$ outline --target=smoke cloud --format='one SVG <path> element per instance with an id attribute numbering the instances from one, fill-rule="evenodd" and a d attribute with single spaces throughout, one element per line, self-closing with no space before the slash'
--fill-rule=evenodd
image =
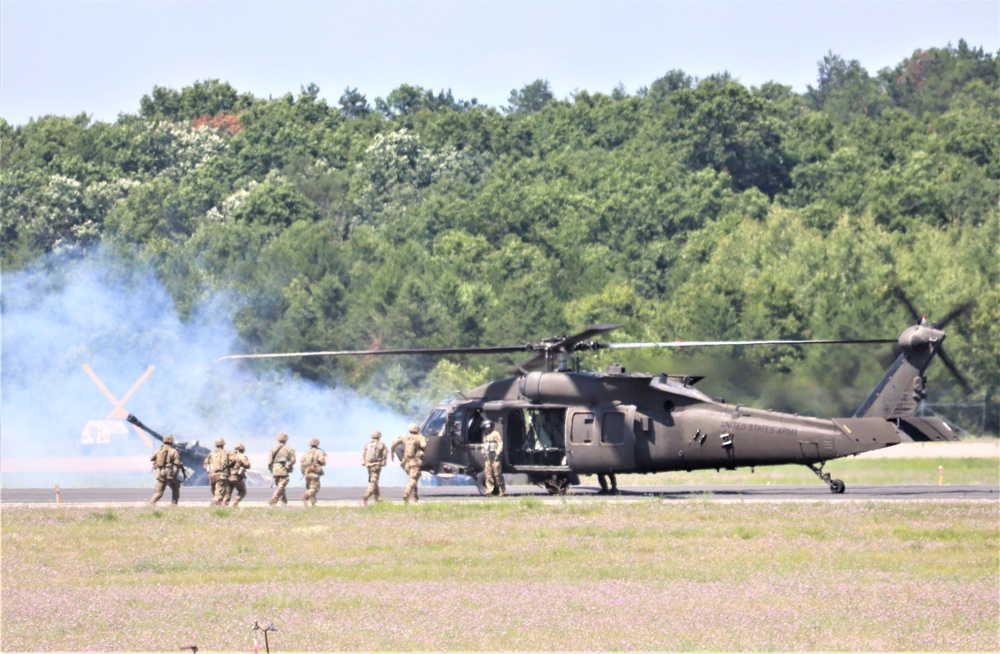
<path id="1" fill-rule="evenodd" d="M 99 253 L 83 259 L 51 258 L 30 269 L 3 275 L 0 314 L 2 325 L 2 363 L 0 367 L 0 483 L 4 487 L 37 487 L 152 486 L 153 480 L 146 461 L 153 450 L 129 425 L 112 413 L 116 405 L 151 366 L 156 367 L 121 406 L 161 434 L 171 433 L 179 440 L 197 440 L 211 449 L 214 438 L 226 438 L 227 447 L 243 441 L 252 460 L 270 449 L 279 430 L 290 434 L 290 444 L 302 453 L 313 436 L 329 454 L 355 452 L 358 466 L 328 468 L 325 485 L 364 485 L 368 480 L 359 455 L 372 429 L 380 429 L 388 437 L 403 433 L 412 418 L 395 415 L 348 390 L 323 387 L 282 372 L 236 361 L 210 362 L 234 351 L 237 341 L 232 322 L 235 299 L 220 294 L 194 308 L 190 320 L 180 320 L 171 296 L 150 271 L 107 264 Z M 91 420 L 112 428 L 111 443 L 86 448 L 80 435 Z M 132 457 L 140 469 L 123 470 L 94 464 L 110 457 Z M 392 465 L 386 471 L 385 483 L 397 484 L 404 476 Z M 86 373 L 87 365 L 111 397 Z"/>

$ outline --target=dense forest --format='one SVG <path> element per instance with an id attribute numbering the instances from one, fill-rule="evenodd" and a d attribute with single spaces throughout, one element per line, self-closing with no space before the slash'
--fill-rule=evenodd
<path id="1" fill-rule="evenodd" d="M 984 400 L 1000 387 L 1000 59 L 964 43 L 925 50 L 875 74 L 832 52 L 819 61 L 817 83 L 801 94 L 777 82 L 750 89 L 725 74 L 697 80 L 676 69 L 638 90 L 554 97 L 545 79 L 511 91 L 508 106 L 490 107 L 410 84 L 372 101 L 356 88 L 346 88 L 335 107 L 325 102 L 314 84 L 281 98 L 260 99 L 215 79 L 178 89 L 154 87 L 137 114 L 121 114 L 113 124 L 77 117 L 43 116 L 18 127 L 0 119 L 0 194 L 4 274 L 67 259 L 99 256 L 112 266 L 148 266 L 167 289 L 185 321 L 206 297 L 225 302 L 240 337 L 233 350 L 261 352 L 515 344 L 572 332 L 601 321 L 621 324 L 609 340 L 892 338 L 914 320 L 893 289 L 900 287 L 931 319 L 972 298 L 979 306 L 949 325 L 948 350 L 973 390 L 966 396 L 939 363 L 931 371 L 932 398 L 941 403 Z M 689 352 L 639 352 L 615 358 L 635 370 L 691 372 L 727 362 L 727 398 L 795 411 L 807 404 L 829 414 L 851 412 L 879 375 L 888 351 L 868 348 L 751 348 L 726 352 L 714 363 Z M 382 360 L 294 359 L 272 363 L 324 384 L 349 386 L 404 414 L 415 414 L 440 397 L 498 375 L 517 358 L 479 356 Z M 603 354 L 582 362 L 596 368 L 612 361 Z M 996 432 L 995 403 L 986 428 Z"/>

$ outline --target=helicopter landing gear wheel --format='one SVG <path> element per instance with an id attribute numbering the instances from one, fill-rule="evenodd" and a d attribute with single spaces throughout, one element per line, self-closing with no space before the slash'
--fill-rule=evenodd
<path id="1" fill-rule="evenodd" d="M 825 462 L 818 464 L 806 464 L 821 480 L 829 485 L 831 493 L 836 494 L 842 494 L 845 492 L 846 486 L 842 480 L 838 479 L 832 479 L 829 473 L 823 472 L 823 469 Z"/>
<path id="2" fill-rule="evenodd" d="M 475 475 L 475 484 L 478 491 L 481 496 L 486 496 L 485 476 L 485 472 L 480 472 Z"/>
<path id="3" fill-rule="evenodd" d="M 544 485 L 547 492 L 551 495 L 558 495 L 562 496 L 566 495 L 570 487 L 570 481 L 568 477 L 557 475 L 553 475 L 546 479 Z"/>

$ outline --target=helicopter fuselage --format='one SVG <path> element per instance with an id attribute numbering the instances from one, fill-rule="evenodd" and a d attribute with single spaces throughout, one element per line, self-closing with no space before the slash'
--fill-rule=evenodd
<path id="1" fill-rule="evenodd" d="M 699 378 L 670 375 L 627 374 L 613 365 L 608 372 L 532 372 L 522 376 L 492 382 L 469 391 L 462 400 L 451 400 L 438 405 L 421 427 L 429 445 L 424 456 L 424 470 L 436 474 L 476 474 L 483 469 L 482 420 L 497 422 L 504 438 L 503 471 L 524 474 L 537 483 L 554 475 L 572 479 L 581 474 L 638 472 L 643 473 L 705 469 L 717 469 L 797 463 L 807 465 L 900 443 L 904 439 L 895 425 L 880 418 L 823 419 L 751 408 L 714 400 L 692 386 Z"/>

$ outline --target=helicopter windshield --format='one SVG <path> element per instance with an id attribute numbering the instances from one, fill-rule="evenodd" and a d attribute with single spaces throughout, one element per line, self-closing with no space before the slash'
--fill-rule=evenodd
<path id="1" fill-rule="evenodd" d="M 445 425 L 447 417 L 446 411 L 442 409 L 435 409 L 427 419 L 421 431 L 424 436 L 438 436 L 442 435 Z"/>

